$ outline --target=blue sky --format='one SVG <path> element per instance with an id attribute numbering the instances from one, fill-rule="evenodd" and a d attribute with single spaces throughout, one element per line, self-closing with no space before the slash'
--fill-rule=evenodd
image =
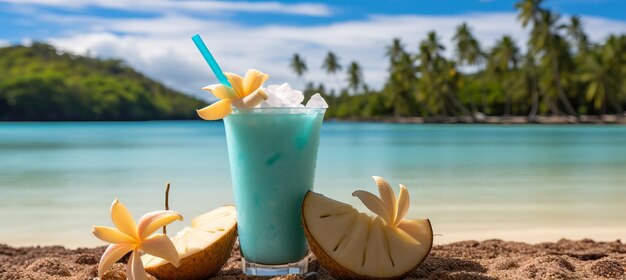
<path id="1" fill-rule="evenodd" d="M 366 82 L 374 87 L 380 87 L 385 81 L 387 62 L 384 56 L 385 45 L 394 37 L 401 37 L 409 50 L 415 51 L 418 43 L 429 30 L 437 30 L 444 44 L 449 45 L 455 26 L 466 20 L 486 49 L 504 34 L 511 34 L 523 49 L 527 36 L 515 18 L 514 1 L 496 0 L 463 0 L 429 1 L 424 0 L 332 1 L 300 2 L 292 0 L 270 1 L 122 0 L 0 0 L 0 45 L 21 43 L 26 44 L 34 40 L 46 41 L 64 50 L 104 57 L 118 57 L 150 76 L 186 93 L 202 96 L 198 88 L 215 81 L 188 38 L 195 33 L 201 33 L 225 70 L 242 73 L 248 68 L 257 68 L 272 75 L 271 83 L 291 82 L 297 86 L 301 83 L 287 68 L 289 58 L 295 51 L 304 56 L 310 68 L 306 80 L 325 81 L 336 85 L 343 77 L 329 77 L 318 68 L 324 55 L 329 50 L 336 52 L 344 65 L 355 59 L 363 65 Z M 626 0 L 547 0 L 545 6 L 557 11 L 565 17 L 576 14 L 582 16 L 587 30 L 592 40 L 601 41 L 610 33 L 626 33 Z M 454 50 L 450 47 L 446 51 L 450 56 Z"/>

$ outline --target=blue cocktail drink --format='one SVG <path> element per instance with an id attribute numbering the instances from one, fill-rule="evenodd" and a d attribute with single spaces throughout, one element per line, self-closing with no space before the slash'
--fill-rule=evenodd
<path id="1" fill-rule="evenodd" d="M 238 229 L 241 252 L 244 259 L 244 270 L 245 274 L 269 275 L 306 272 L 308 248 L 301 221 L 301 205 L 306 192 L 313 188 L 320 129 L 325 109 L 307 108 L 256 108 L 252 109 L 236 109 L 224 119 L 235 200 L 237 207 Z"/>

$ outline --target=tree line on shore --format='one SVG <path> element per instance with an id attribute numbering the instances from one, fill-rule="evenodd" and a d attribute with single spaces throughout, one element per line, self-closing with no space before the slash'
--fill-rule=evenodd
<path id="1" fill-rule="evenodd" d="M 389 63 L 387 82 L 381 90 L 372 90 L 363 79 L 362 69 L 358 62 L 352 61 L 344 69 L 337 54 L 329 51 L 320 67 L 329 75 L 335 77 L 345 70 L 346 75 L 345 86 L 336 92 L 327 88 L 322 84 L 308 83 L 305 92 L 308 96 L 318 91 L 322 93 L 330 105 L 327 116 L 337 118 L 360 117 L 408 117 L 412 116 L 433 117 L 471 117 L 475 119 L 487 115 L 510 116 L 527 116 L 530 122 L 540 115 L 569 115 L 574 116 L 616 114 L 623 115 L 626 105 L 626 34 L 610 35 L 602 42 L 591 42 L 584 30 L 582 18 L 575 16 L 564 19 L 556 12 L 542 6 L 542 0 L 521 0 L 515 4 L 518 21 L 530 34 L 528 42 L 517 42 L 508 34 L 498 39 L 492 48 L 483 48 L 467 23 L 459 24 L 453 38 L 454 58 L 448 58 L 443 55 L 445 47 L 436 31 L 431 31 L 418 45 L 418 49 L 414 52 L 397 37 L 385 48 Z M 297 76 L 302 78 L 309 69 L 302 55 L 295 53 L 291 60 L 290 67 Z M 470 73 L 459 72 L 460 67 L 476 69 Z M 526 53 L 521 51 L 520 43 L 527 43 Z"/>

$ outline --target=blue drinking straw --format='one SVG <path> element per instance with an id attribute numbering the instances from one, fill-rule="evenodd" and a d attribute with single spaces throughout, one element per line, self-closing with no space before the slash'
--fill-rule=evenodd
<path id="1" fill-rule="evenodd" d="M 231 89 L 233 88 L 227 78 L 222 71 L 214 57 L 212 55 L 200 36 L 199 34 L 195 34 L 192 38 L 196 46 L 202 55 L 221 84 Z"/>

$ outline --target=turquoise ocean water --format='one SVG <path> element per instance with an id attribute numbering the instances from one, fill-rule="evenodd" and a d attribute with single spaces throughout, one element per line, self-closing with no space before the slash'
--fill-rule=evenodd
<path id="1" fill-rule="evenodd" d="M 626 239 L 626 126 L 566 126 L 424 125 L 345 123 L 325 122 L 322 131 L 315 190 L 358 206 L 358 200 L 350 196 L 354 189 L 376 190 L 370 175 L 384 176 L 395 186 L 401 182 L 410 188 L 412 206 L 409 217 L 430 217 L 439 243 L 468 239 L 497 238 L 535 242 L 556 240 L 561 237 L 576 238 L 588 237 L 603 240 Z M 182 213 L 187 219 L 172 226 L 171 231 L 179 229 L 194 216 L 233 201 L 223 123 L 219 122 L 188 121 L 184 122 L 0 123 L 0 210 L 3 222 L 0 228 L 0 242 L 13 245 L 58 244 L 74 247 L 103 244 L 90 234 L 92 225 L 110 225 L 109 206 L 116 196 L 138 217 L 141 213 L 162 208 L 165 182 L 172 182 L 170 207 Z"/>

